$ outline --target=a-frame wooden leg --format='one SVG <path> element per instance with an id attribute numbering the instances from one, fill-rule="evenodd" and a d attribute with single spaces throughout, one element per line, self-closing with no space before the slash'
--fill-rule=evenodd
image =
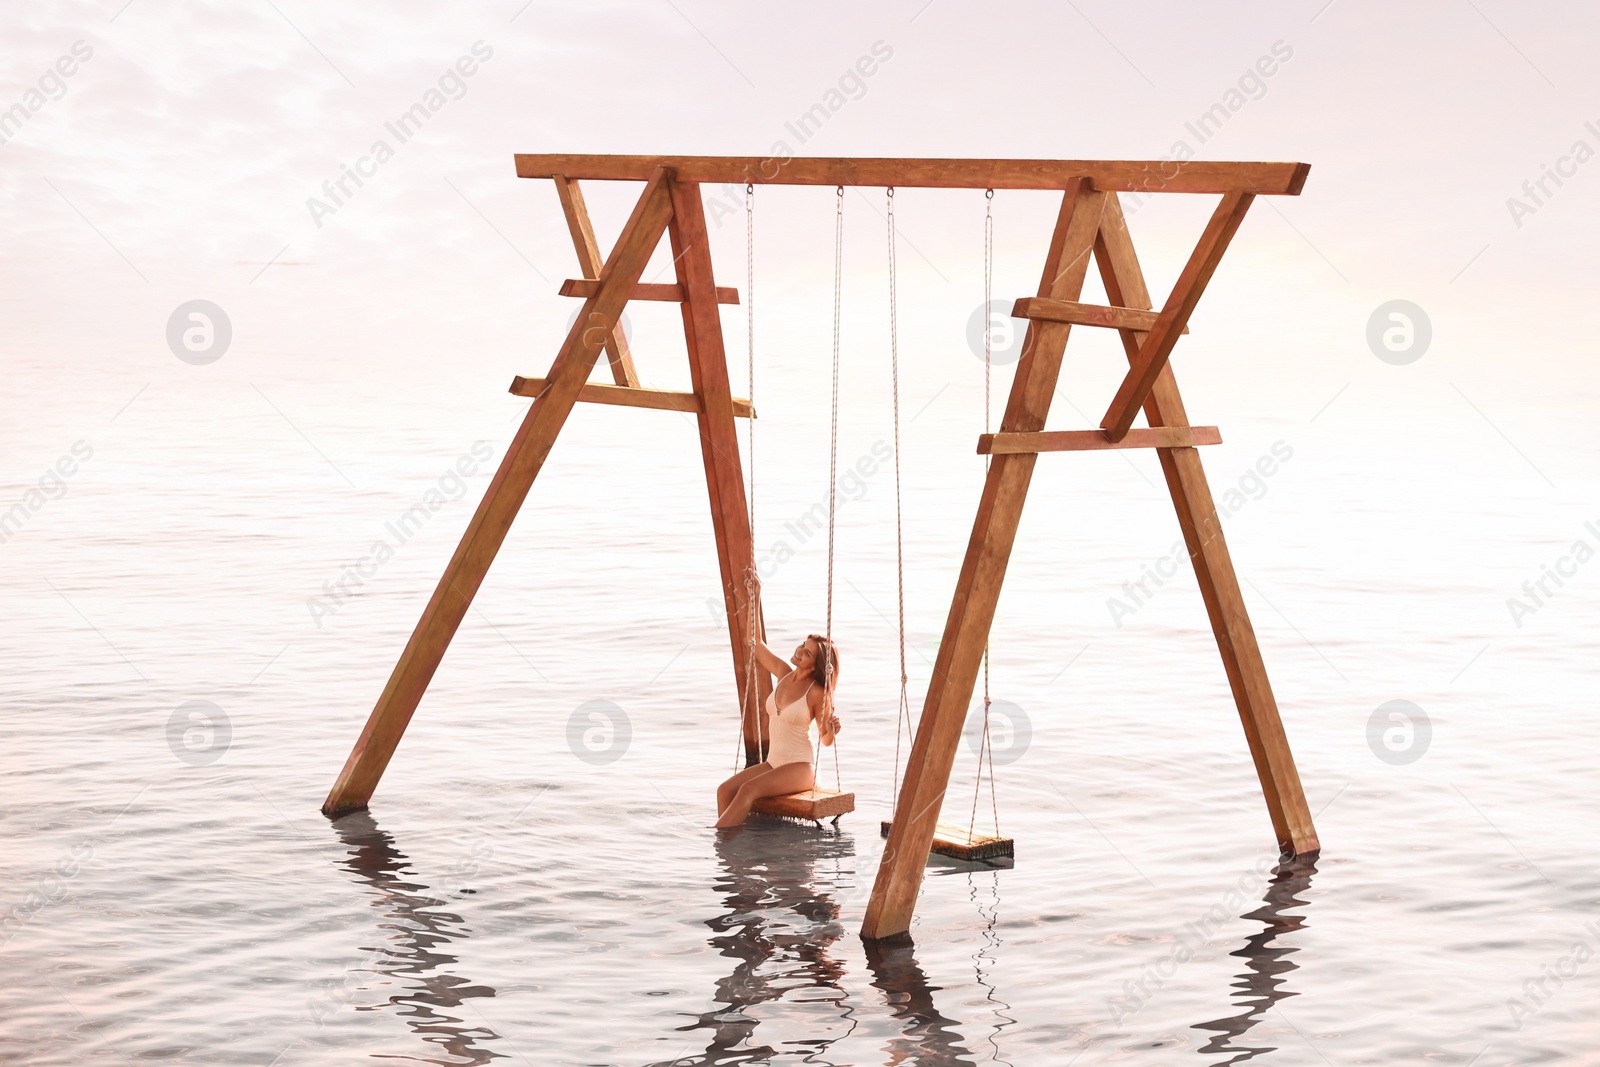
<path id="1" fill-rule="evenodd" d="M 599 289 L 586 303 L 549 370 L 545 391 L 534 402 L 514 438 L 322 809 L 331 817 L 366 806 L 405 729 L 580 392 L 613 326 L 666 226 L 671 210 L 667 173 L 660 171 L 645 189 L 600 276 Z"/>
<path id="2" fill-rule="evenodd" d="M 753 615 L 758 638 L 764 639 L 759 593 L 726 357 L 699 184 L 671 184 L 673 211 L 670 234 L 678 282 L 684 293 L 682 310 L 693 388 L 702 401 L 698 422 L 741 710 L 747 765 L 761 762 L 765 757 L 761 709 L 772 682 L 764 671 L 754 670 L 754 688 L 746 684 L 752 665 L 749 643 Z"/>
<path id="3" fill-rule="evenodd" d="M 582 276 L 589 279 L 598 279 L 603 263 L 583 196 L 578 181 L 556 176 L 554 182 L 573 240 Z M 638 387 L 640 383 L 626 337 L 619 321 L 608 332 L 605 346 L 614 380 L 617 385 Z"/>
<path id="4" fill-rule="evenodd" d="M 1312 819 L 1223 534 L 1197 448 L 1158 448 L 1157 450 L 1222 657 L 1281 850 L 1298 855 L 1319 850 Z M 1095 255 L 1112 305 L 1145 310 L 1152 304 L 1115 194 L 1108 195 Z M 1170 366 L 1163 365 L 1143 405 L 1150 426 L 1189 425 Z M 1138 357 L 1146 335 L 1126 330 L 1122 332 L 1130 363 Z"/>
<path id="5" fill-rule="evenodd" d="M 897 802 L 894 822 L 882 857 L 862 928 L 863 938 L 885 938 L 907 932 L 1021 514 L 1037 454 L 1005 454 L 992 459 Z M 1057 381 L 1070 325 L 1036 319 L 1030 323 L 1000 431 L 1033 432 L 1042 429 Z M 1080 296 L 1105 197 L 1080 179 L 1066 191 L 1038 296 L 1073 301 Z"/>

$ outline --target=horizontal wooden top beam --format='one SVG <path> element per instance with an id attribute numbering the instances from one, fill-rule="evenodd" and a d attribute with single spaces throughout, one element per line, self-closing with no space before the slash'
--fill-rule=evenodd
<path id="1" fill-rule="evenodd" d="M 1066 451 L 1123 449 L 1128 448 L 1168 448 L 1213 445 L 1223 443 L 1217 426 L 1174 426 L 1132 429 L 1120 441 L 1112 441 L 1100 429 L 1071 431 L 1007 432 L 979 435 L 977 454 L 996 455 Z"/>
<path id="2" fill-rule="evenodd" d="M 648 181 L 660 167 L 670 168 L 679 181 L 697 183 L 926 187 L 941 188 L 1060 190 L 1076 179 L 1087 178 L 1101 191 L 1215 193 L 1242 190 L 1265 195 L 1299 195 L 1310 169 L 1309 164 L 1293 162 L 1144 161 L 1017 159 L 947 159 L 618 155 L 596 154 L 515 154 L 515 164 L 518 177 Z"/>

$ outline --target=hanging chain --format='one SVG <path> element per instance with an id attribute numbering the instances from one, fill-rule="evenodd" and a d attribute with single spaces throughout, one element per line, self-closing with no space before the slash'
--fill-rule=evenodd
<path id="1" fill-rule="evenodd" d="M 986 190 L 986 208 L 983 253 L 984 287 L 985 346 L 984 357 L 985 368 L 984 389 L 984 425 L 986 434 L 990 432 L 992 349 L 993 332 L 990 311 L 992 296 L 993 220 L 992 211 L 993 190 Z M 985 465 L 987 473 L 989 460 L 986 456 Z"/>
<path id="2" fill-rule="evenodd" d="M 746 610 L 748 618 L 748 637 L 743 708 L 753 708 L 759 756 L 764 736 L 764 723 L 759 701 L 756 649 L 759 637 L 758 581 L 753 561 L 744 576 Z M 752 183 L 747 183 L 745 191 L 745 206 L 747 237 L 746 306 L 747 328 L 747 391 L 753 407 L 755 398 L 754 379 L 754 276 L 753 257 L 754 191 Z M 747 506 L 751 540 L 754 545 L 756 509 L 756 476 L 755 419 L 746 419 L 749 463 Z M 743 714 L 741 720 L 735 764 L 737 770 L 744 737 Z"/>
<path id="3" fill-rule="evenodd" d="M 755 367 L 754 352 L 754 315 L 755 307 L 753 262 L 754 192 L 753 183 L 747 183 L 745 191 L 745 206 L 747 229 L 747 264 L 746 297 L 747 339 L 747 389 L 753 407 L 755 393 L 754 382 Z M 750 490 L 748 503 L 751 532 L 753 543 L 756 511 L 755 492 L 755 418 L 746 419 L 750 469 L 749 480 Z"/>
<path id="4" fill-rule="evenodd" d="M 902 732 L 910 723 L 906 658 L 905 604 L 903 566 L 903 526 L 902 513 L 900 399 L 898 368 L 897 281 L 896 231 L 894 217 L 894 188 L 886 188 L 890 327 L 895 479 L 897 586 L 899 640 L 900 693 L 897 723 L 894 774 L 891 780 L 891 818 L 897 805 Z"/>
<path id="5" fill-rule="evenodd" d="M 986 190 L 986 207 L 983 242 L 984 284 L 984 429 L 985 434 L 990 433 L 993 326 L 991 314 L 993 261 L 993 228 L 992 205 L 994 193 L 992 188 Z M 974 785 L 974 798 L 969 821 L 969 840 L 972 834 L 983 778 L 985 757 L 988 757 L 991 802 L 995 815 L 995 833 L 999 833 L 997 806 L 995 798 L 990 723 L 991 694 L 990 687 L 990 647 L 986 639 L 983 660 L 983 724 Z M 985 455 L 985 471 L 987 477 L 992 457 Z"/>
<path id="6" fill-rule="evenodd" d="M 835 530 L 837 470 L 842 290 L 842 254 L 844 185 L 836 186 L 835 249 L 834 268 L 832 378 L 830 436 L 828 548 L 827 598 L 825 631 L 827 646 L 824 650 L 825 712 L 831 716 L 834 679 L 832 630 L 835 565 Z M 837 786 L 841 784 L 838 763 L 837 741 L 835 737 L 834 754 Z"/>
<path id="7" fill-rule="evenodd" d="M 832 355 L 832 376 L 829 479 L 828 567 L 826 597 L 826 621 L 825 634 L 831 646 L 834 577 L 838 407 L 842 294 L 842 248 L 844 187 L 839 185 L 836 192 L 835 246 L 834 269 Z M 825 677 L 831 684 L 831 661 L 825 663 Z"/>

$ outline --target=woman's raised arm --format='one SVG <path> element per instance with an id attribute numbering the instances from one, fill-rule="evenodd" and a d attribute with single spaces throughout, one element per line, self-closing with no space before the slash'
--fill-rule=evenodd
<path id="1" fill-rule="evenodd" d="M 765 670 L 776 679 L 780 679 L 790 673 L 792 667 L 790 663 L 771 649 L 764 641 L 757 641 L 755 645 L 756 660 L 760 667 Z"/>

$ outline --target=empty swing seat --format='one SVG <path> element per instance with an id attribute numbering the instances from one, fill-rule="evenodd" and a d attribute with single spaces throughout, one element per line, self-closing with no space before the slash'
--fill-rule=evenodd
<path id="1" fill-rule="evenodd" d="M 936 826 L 930 852 L 962 860 L 983 860 L 1014 856 L 1014 840 L 1008 837 L 986 835 L 955 824 L 939 822 Z M 892 826 L 892 820 L 884 820 L 880 823 L 882 836 L 888 837 Z"/>
<path id="2" fill-rule="evenodd" d="M 837 792 L 820 789 L 813 789 L 792 794 L 763 798 L 754 803 L 752 813 L 820 822 L 824 819 L 835 818 L 855 810 L 855 798 L 852 792 Z"/>

